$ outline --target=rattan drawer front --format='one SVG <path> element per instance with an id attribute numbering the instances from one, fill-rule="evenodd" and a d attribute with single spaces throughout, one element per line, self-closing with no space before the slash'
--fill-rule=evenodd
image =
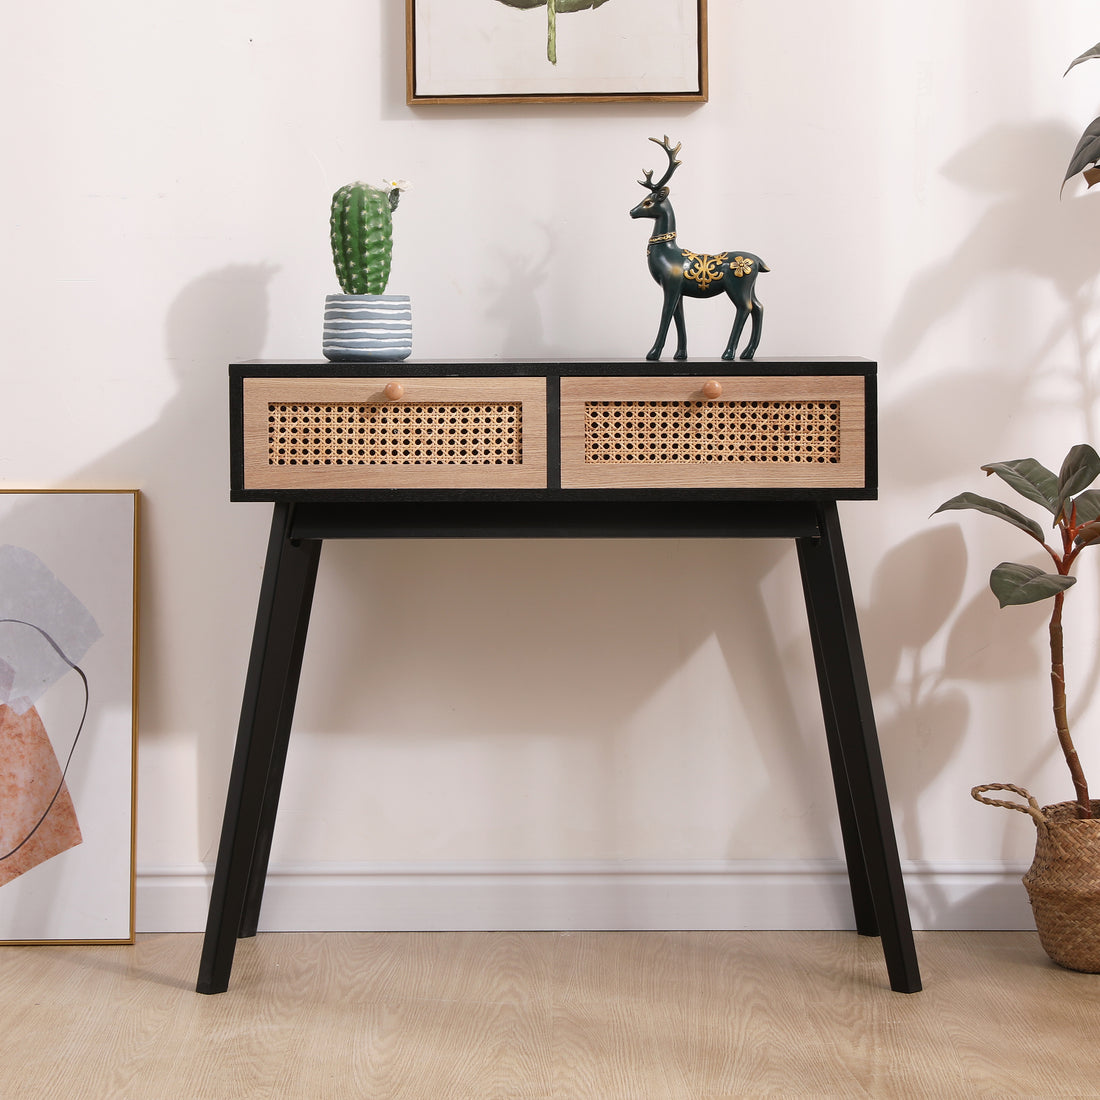
<path id="1" fill-rule="evenodd" d="M 342 379 L 246 378 L 243 385 L 244 488 L 249 489 L 471 488 L 538 488 L 546 485 L 546 384 L 543 378 L 372 378 Z"/>
<path id="2" fill-rule="evenodd" d="M 862 376 L 648 378 L 644 377 L 563 378 L 561 384 L 562 483 L 564 488 L 851 488 L 865 485 L 865 385 Z M 702 387 L 714 392 L 715 382 L 721 394 L 709 399 Z"/>

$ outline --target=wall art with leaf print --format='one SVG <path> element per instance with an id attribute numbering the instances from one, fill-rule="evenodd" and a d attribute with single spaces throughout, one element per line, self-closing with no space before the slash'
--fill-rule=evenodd
<path id="1" fill-rule="evenodd" d="M 407 0 L 407 98 L 409 103 L 654 100 L 705 100 L 707 95 L 706 31 L 706 0 Z"/>

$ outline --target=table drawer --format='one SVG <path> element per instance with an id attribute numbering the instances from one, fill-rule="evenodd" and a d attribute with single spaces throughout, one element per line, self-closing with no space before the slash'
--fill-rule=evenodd
<path id="1" fill-rule="evenodd" d="M 867 402 L 864 377 L 857 375 L 824 375 L 820 376 L 574 377 L 561 379 L 561 483 L 563 488 L 858 488 L 866 485 Z"/>
<path id="2" fill-rule="evenodd" d="M 538 377 L 505 378 L 382 377 L 305 378 L 245 377 L 242 395 L 243 486 L 244 490 L 538 488 L 546 486 L 546 380 Z"/>

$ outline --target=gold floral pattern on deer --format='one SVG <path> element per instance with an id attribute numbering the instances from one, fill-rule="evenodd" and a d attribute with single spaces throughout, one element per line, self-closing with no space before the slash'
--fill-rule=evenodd
<path id="1" fill-rule="evenodd" d="M 728 253 L 713 255 L 704 254 L 700 255 L 684 249 L 683 255 L 685 263 L 684 277 L 698 284 L 700 288 L 705 290 L 711 283 L 722 280 L 724 272 L 721 268 L 728 262 Z"/>
<path id="2" fill-rule="evenodd" d="M 730 264 L 730 270 L 736 277 L 741 278 L 751 273 L 753 264 L 753 260 L 749 258 L 741 256 L 735 256 L 732 264 Z"/>

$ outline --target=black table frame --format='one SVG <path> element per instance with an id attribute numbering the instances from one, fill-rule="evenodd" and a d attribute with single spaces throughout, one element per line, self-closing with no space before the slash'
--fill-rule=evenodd
<path id="1" fill-rule="evenodd" d="M 909 994 L 920 990 L 921 982 L 835 499 L 734 501 L 717 504 L 712 500 L 499 500 L 487 499 L 355 502 L 279 501 L 275 503 L 197 985 L 200 994 L 222 993 L 228 988 L 237 939 L 256 935 L 321 549 L 325 539 L 450 538 L 792 538 L 796 542 L 857 931 L 881 939 L 891 989 Z"/>

